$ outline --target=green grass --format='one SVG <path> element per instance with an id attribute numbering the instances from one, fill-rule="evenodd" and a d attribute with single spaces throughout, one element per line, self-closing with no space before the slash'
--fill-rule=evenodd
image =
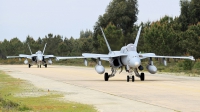
<path id="1" fill-rule="evenodd" d="M 13 112 L 18 111 L 22 111 L 27 112 L 31 111 L 36 112 L 34 111 L 41 112 L 81 112 L 96 112 L 96 111 L 93 106 L 78 103 L 66 101 L 64 101 L 63 96 L 62 94 L 55 91 L 47 91 L 39 89 L 35 87 L 29 83 L 23 80 L 13 78 L 1 71 L 0 72 L 0 111 L 5 111 L 5 112 L 9 111 Z"/>

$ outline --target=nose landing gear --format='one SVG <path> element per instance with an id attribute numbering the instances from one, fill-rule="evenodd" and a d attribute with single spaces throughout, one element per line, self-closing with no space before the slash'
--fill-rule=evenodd
<path id="1" fill-rule="evenodd" d="M 130 78 L 129 74 L 127 77 L 127 81 L 128 83 L 131 78 L 133 83 L 135 80 L 135 78 L 133 74 Z"/>
<path id="2" fill-rule="evenodd" d="M 136 76 L 140 78 L 141 81 L 144 81 L 145 79 L 145 74 L 143 73 L 139 74 L 137 69 L 134 69 L 134 72 Z M 135 78 L 133 74 L 132 75 L 133 71 L 132 69 L 129 69 L 129 73 L 130 73 L 127 77 L 127 81 L 128 83 L 131 78 L 132 80 L 133 83 L 135 79 Z"/>

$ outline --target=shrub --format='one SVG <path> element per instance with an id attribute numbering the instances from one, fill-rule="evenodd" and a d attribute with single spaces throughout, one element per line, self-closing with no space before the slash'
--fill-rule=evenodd
<path id="1" fill-rule="evenodd" d="M 183 62 L 183 66 L 184 70 L 192 70 L 193 64 L 194 63 L 190 60 L 184 60 Z"/>

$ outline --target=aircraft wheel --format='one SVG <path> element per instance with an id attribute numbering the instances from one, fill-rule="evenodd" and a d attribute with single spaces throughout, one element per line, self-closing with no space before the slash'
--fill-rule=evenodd
<path id="1" fill-rule="evenodd" d="M 106 72 L 104 75 L 104 80 L 107 81 L 108 81 L 109 77 L 108 73 Z"/>
<path id="2" fill-rule="evenodd" d="M 47 64 L 45 64 L 45 68 L 47 68 Z"/>
<path id="3" fill-rule="evenodd" d="M 140 77 L 141 81 L 144 81 L 145 79 L 145 74 L 143 73 L 142 72 Z"/>
<path id="4" fill-rule="evenodd" d="M 135 79 L 133 75 L 132 77 L 132 81 L 133 83 Z"/>
<path id="5" fill-rule="evenodd" d="M 129 82 L 130 77 L 128 75 L 127 78 L 127 82 Z"/>
<path id="6" fill-rule="evenodd" d="M 29 63 L 28 67 L 30 68 L 31 66 Z"/>

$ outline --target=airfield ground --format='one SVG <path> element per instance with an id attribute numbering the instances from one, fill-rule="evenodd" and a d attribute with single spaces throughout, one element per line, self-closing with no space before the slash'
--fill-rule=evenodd
<path id="1" fill-rule="evenodd" d="M 64 96 L 63 100 L 79 102 L 80 103 L 94 105 L 98 111 L 103 112 L 120 112 L 125 111 L 123 112 L 143 111 L 141 112 L 151 111 L 155 112 L 156 111 L 168 111 L 166 112 L 173 111 L 200 111 L 200 77 L 192 77 L 178 76 L 165 73 L 161 73 L 153 74 L 146 73 L 145 81 L 140 81 L 139 78 L 135 78 L 135 82 L 126 82 L 127 73 L 123 72 L 120 74 L 117 73 L 115 77 L 111 78 L 108 82 L 103 81 L 104 76 L 96 73 L 94 68 L 81 67 L 65 66 L 48 66 L 48 68 L 38 68 L 35 66 L 29 68 L 25 65 L 1 65 L 0 70 L 2 70 L 13 77 L 23 79 L 29 81 L 37 87 L 43 89 L 47 91 L 57 91 L 63 93 L 65 97 Z M 106 69 L 106 71 L 110 72 L 110 69 Z"/>

